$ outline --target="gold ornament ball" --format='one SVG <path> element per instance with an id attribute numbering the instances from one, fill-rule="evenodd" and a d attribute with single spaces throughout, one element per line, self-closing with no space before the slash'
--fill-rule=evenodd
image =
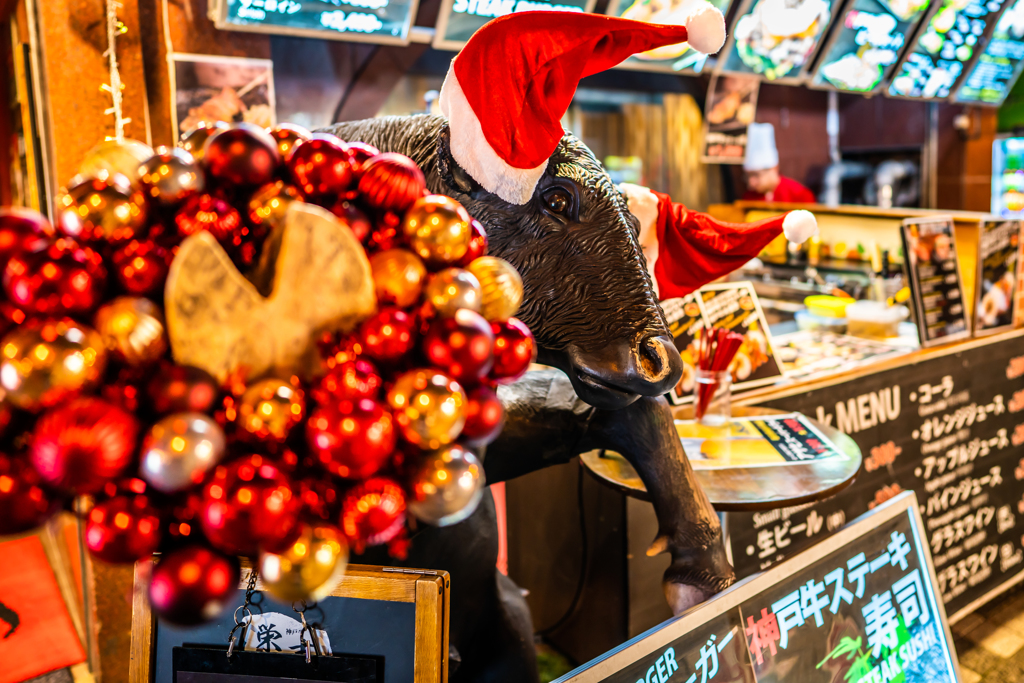
<path id="1" fill-rule="evenodd" d="M 266 224 L 275 227 L 283 224 L 285 214 L 293 201 L 302 201 L 302 196 L 295 187 L 282 181 L 277 181 L 260 187 L 251 197 L 248 207 L 248 215 L 253 224 L 258 225 Z"/>
<path id="2" fill-rule="evenodd" d="M 480 284 L 476 277 L 470 271 L 459 268 L 447 268 L 432 275 L 424 291 L 424 298 L 439 315 L 447 317 L 453 316 L 460 309 L 468 309 L 479 313 L 482 305 L 482 296 Z"/>
<path id="3" fill-rule="evenodd" d="M 100 143 L 87 152 L 79 170 L 79 174 L 86 178 L 93 178 L 105 173 L 109 175 L 122 174 L 133 184 L 139 180 L 139 172 L 140 166 L 154 155 L 154 150 L 144 143 L 136 140 L 127 139 L 122 142 L 111 140 Z"/>
<path id="4" fill-rule="evenodd" d="M 199 482 L 204 474 L 218 463 L 225 453 L 226 443 L 224 432 L 212 418 L 200 413 L 176 413 L 163 418 L 151 427 L 143 443 L 140 459 L 140 476 L 156 489 L 167 494 L 183 490 Z"/>
<path id="5" fill-rule="evenodd" d="M 163 356 L 167 349 L 164 318 L 159 306 L 146 298 L 125 296 L 118 298 L 100 308 L 96 313 L 94 324 L 108 350 L 131 366 L 142 366 L 156 361 Z"/>
<path id="6" fill-rule="evenodd" d="M 180 148 L 171 148 L 160 146 L 152 157 L 143 163 L 139 170 L 139 179 L 141 185 L 150 198 L 165 206 L 173 206 L 204 190 L 205 178 L 201 170 L 189 153 Z"/>
<path id="7" fill-rule="evenodd" d="M 523 286 L 521 277 L 515 268 L 508 262 L 496 257 L 484 256 L 476 259 L 469 264 L 468 269 L 478 280 L 481 286 L 482 300 L 481 313 L 489 322 L 503 322 L 516 314 L 522 302 L 523 296 Z"/>
<path id="8" fill-rule="evenodd" d="M 204 122 L 195 128 L 183 134 L 179 140 L 177 146 L 192 155 L 193 159 L 197 162 L 203 161 L 205 143 L 209 137 L 221 130 L 229 128 L 229 124 L 222 122 L 217 122 L 212 124 L 208 124 Z"/>
<path id="9" fill-rule="evenodd" d="M 445 375 L 432 369 L 416 369 L 401 375 L 388 393 L 387 399 L 401 433 L 406 441 L 426 450 L 435 450 L 453 442 L 461 432 L 466 420 L 465 412 L 468 399 L 459 383 Z"/>
<path id="10" fill-rule="evenodd" d="M 453 265 L 462 259 L 468 251 L 473 233 L 468 212 L 456 201 L 443 195 L 428 195 L 417 200 L 406 213 L 402 227 L 403 233 L 415 253 L 432 267 L 441 267 Z"/>
<path id="11" fill-rule="evenodd" d="M 25 325 L 13 330 L 0 341 L 0 387 L 6 391 L 6 401 L 15 407 L 34 412 L 48 408 L 93 386 L 100 380 L 106 365 L 107 355 L 102 338 L 95 330 L 67 319 Z"/>
<path id="12" fill-rule="evenodd" d="M 297 539 L 286 548 L 278 552 L 261 552 L 259 559 L 260 578 L 267 591 L 274 597 L 286 603 L 302 600 L 318 601 L 330 596 L 344 576 L 348 564 L 349 550 L 347 541 L 339 529 L 328 523 L 301 523 Z"/>
<path id="13" fill-rule="evenodd" d="M 144 195 L 133 187 L 126 176 L 102 171 L 92 177 L 76 176 L 58 201 L 59 222 L 64 233 L 68 236 L 87 243 L 100 241 L 123 242 L 136 237 L 146 225 L 149 211 Z"/>
<path id="14" fill-rule="evenodd" d="M 404 249 L 391 249 L 374 254 L 369 260 L 377 298 L 379 305 L 393 304 L 403 309 L 419 301 L 427 274 L 424 264 L 416 254 Z"/>
<path id="15" fill-rule="evenodd" d="M 312 135 L 311 131 L 297 125 L 288 123 L 282 123 L 273 128 L 268 129 L 269 134 L 275 139 L 281 159 L 286 160 L 294 148 L 301 142 L 311 139 Z"/>
<path id="16" fill-rule="evenodd" d="M 280 443 L 284 442 L 293 428 L 302 421 L 305 413 L 305 402 L 303 392 L 288 382 L 278 379 L 272 378 L 256 382 L 243 393 L 238 405 L 238 424 L 242 431 L 252 439 L 261 440 L 270 440 Z"/>
<path id="17" fill-rule="evenodd" d="M 465 520 L 476 508 L 481 500 L 485 479 L 483 466 L 474 454 L 458 444 L 452 444 L 444 448 L 425 455 L 416 466 L 410 478 L 412 491 L 407 500 L 408 511 L 420 521 L 436 526 L 449 526 Z"/>

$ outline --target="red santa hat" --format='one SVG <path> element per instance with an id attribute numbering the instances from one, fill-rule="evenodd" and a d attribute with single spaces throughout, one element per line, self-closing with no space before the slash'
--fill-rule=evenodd
<path id="1" fill-rule="evenodd" d="M 819 232 L 816 220 L 809 211 L 799 210 L 749 223 L 731 223 L 720 221 L 706 214 L 688 210 L 681 204 L 673 203 L 667 195 L 634 185 L 624 183 L 619 187 L 626 194 L 629 209 L 641 224 L 639 240 L 644 250 L 651 275 L 660 300 L 684 296 L 704 285 L 733 272 L 758 255 L 762 249 L 782 233 L 790 242 L 801 243 Z"/>
<path id="2" fill-rule="evenodd" d="M 512 204 L 527 204 L 564 132 L 560 122 L 568 108 L 580 79 L 610 68 L 632 55 L 663 46 L 687 42 L 691 48 L 706 54 L 717 52 L 725 41 L 725 24 L 721 12 L 708 2 L 699 2 L 682 25 L 660 25 L 586 13 L 535 11 L 511 14 L 493 20 L 476 32 L 452 62 L 440 93 L 440 109 L 449 120 L 452 154 L 456 162 L 484 188 Z"/>

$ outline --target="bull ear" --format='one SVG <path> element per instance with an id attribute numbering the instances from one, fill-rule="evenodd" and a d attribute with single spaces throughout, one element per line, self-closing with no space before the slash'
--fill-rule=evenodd
<path id="1" fill-rule="evenodd" d="M 450 129 L 446 123 L 439 132 L 438 149 L 438 167 L 441 177 L 452 190 L 466 194 L 471 194 L 483 190 L 482 186 L 464 169 L 458 164 L 451 153 L 450 144 Z"/>

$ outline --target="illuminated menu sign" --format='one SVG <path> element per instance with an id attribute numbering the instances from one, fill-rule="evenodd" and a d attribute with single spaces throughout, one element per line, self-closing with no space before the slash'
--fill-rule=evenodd
<path id="1" fill-rule="evenodd" d="M 836 88 L 840 90 L 865 93 L 873 93 L 890 74 L 897 61 L 904 45 L 927 10 L 931 0 L 854 0 L 826 47 L 812 81 L 813 85 Z"/>
<path id="2" fill-rule="evenodd" d="M 690 49 L 687 42 L 674 45 L 666 46 L 630 57 L 619 67 L 647 71 L 679 72 L 684 71 L 701 72 L 706 64 L 708 56 Z M 652 23 L 671 24 L 683 24 L 692 6 L 692 0 L 614 0 L 609 6 L 608 15 Z M 710 0 L 711 4 L 720 10 L 724 17 L 728 12 L 732 0 Z"/>
<path id="3" fill-rule="evenodd" d="M 722 71 L 758 75 L 770 80 L 798 80 L 809 66 L 815 50 L 825 33 L 832 15 L 833 0 L 747 0 L 731 32 L 731 37 L 726 49 Z"/>
<path id="4" fill-rule="evenodd" d="M 904 57 L 888 89 L 889 96 L 926 99 L 945 99 L 951 95 L 967 64 L 980 48 L 988 31 L 1008 0 L 948 0 L 944 0 Z"/>
<path id="5" fill-rule="evenodd" d="M 975 64 L 957 94 L 956 98 L 958 102 L 1000 105 L 1019 76 L 1024 62 L 1024 0 L 1018 0 L 1015 4 L 1006 10 L 997 25 L 992 37 L 979 59 Z"/>
<path id="6" fill-rule="evenodd" d="M 460 50 L 474 33 L 494 18 L 514 13 L 529 11 L 591 12 L 597 0 L 557 0 L 550 2 L 539 0 L 442 0 L 433 45 L 435 49 Z"/>
<path id="7" fill-rule="evenodd" d="M 217 28 L 278 34 L 311 36 L 361 42 L 388 44 L 407 44 L 409 30 L 417 8 L 417 0 L 211 0 Z"/>
<path id="8" fill-rule="evenodd" d="M 1024 218 L 1024 138 L 1009 137 L 1011 138 L 997 138 L 993 144 L 991 213 L 1002 218 Z"/>
<path id="9" fill-rule="evenodd" d="M 956 683 L 958 669 L 943 608 L 937 599 L 936 582 L 915 495 L 908 492 L 854 522 L 825 541 L 786 562 L 735 587 L 681 617 L 669 621 L 560 679 L 555 683 L 775 683 L 779 681 L 873 683 Z"/>

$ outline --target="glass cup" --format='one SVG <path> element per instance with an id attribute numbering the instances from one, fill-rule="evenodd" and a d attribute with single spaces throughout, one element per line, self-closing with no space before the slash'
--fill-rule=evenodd
<path id="1" fill-rule="evenodd" d="M 721 426 L 728 422 L 731 417 L 731 391 L 732 377 L 730 371 L 714 371 L 697 369 L 695 375 L 694 393 L 695 411 L 695 416 L 700 423 L 705 426 Z"/>

